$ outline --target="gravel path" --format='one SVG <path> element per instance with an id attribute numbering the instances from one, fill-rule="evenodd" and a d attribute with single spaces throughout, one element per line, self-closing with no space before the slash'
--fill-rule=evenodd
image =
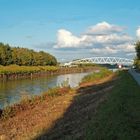
<path id="1" fill-rule="evenodd" d="M 130 69 L 129 72 L 137 82 L 140 86 L 140 73 L 137 73 L 134 69 Z"/>

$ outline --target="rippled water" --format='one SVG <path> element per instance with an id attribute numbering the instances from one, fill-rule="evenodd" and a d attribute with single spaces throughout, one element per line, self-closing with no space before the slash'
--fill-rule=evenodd
<path id="1" fill-rule="evenodd" d="M 67 80 L 69 85 L 72 87 L 75 87 L 79 85 L 79 83 L 84 76 L 88 74 L 89 73 L 76 73 L 74 74 L 68 74 L 55 76 L 47 77 L 43 77 L 32 79 L 17 80 L 9 81 L 0 82 L 0 108 L 2 108 L 8 104 L 11 104 L 16 102 L 19 101 L 22 95 L 36 95 L 41 94 L 41 93 L 46 91 L 50 88 L 55 87 L 62 84 L 63 82 Z"/>

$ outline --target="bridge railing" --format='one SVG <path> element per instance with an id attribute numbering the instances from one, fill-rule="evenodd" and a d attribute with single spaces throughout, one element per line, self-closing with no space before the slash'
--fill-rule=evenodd
<path id="1" fill-rule="evenodd" d="M 129 59 L 125 58 L 113 57 L 93 57 L 91 58 L 87 58 L 76 60 L 68 63 L 72 64 L 73 63 L 74 64 L 75 62 L 75 64 L 88 63 L 103 64 L 118 64 L 129 65 L 133 65 L 134 61 L 134 60 Z"/>

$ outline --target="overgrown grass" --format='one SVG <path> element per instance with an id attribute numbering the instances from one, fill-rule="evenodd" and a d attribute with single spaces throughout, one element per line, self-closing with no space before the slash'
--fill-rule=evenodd
<path id="1" fill-rule="evenodd" d="M 21 98 L 20 102 L 13 105 L 6 106 L 2 111 L 2 114 L 0 114 L 0 118 L 4 120 L 5 120 L 16 115 L 19 112 L 25 110 L 34 108 L 34 107 L 45 100 L 47 100 L 47 101 L 55 97 L 60 96 L 61 96 L 68 93 L 73 92 L 73 90 L 68 86 L 65 86 L 61 87 L 55 87 L 50 89 L 46 92 L 45 92 L 40 95 L 31 96 L 27 95 L 23 95 Z"/>
<path id="2" fill-rule="evenodd" d="M 89 82 L 93 82 L 97 80 L 101 79 L 108 76 L 113 73 L 113 72 L 107 69 L 108 68 L 103 68 L 101 66 L 99 70 L 92 73 L 86 76 L 82 79 L 81 84 L 84 83 Z"/>
<path id="3" fill-rule="evenodd" d="M 98 109 L 97 114 L 93 117 L 91 121 L 88 122 L 86 136 L 85 140 L 140 140 L 140 87 L 130 75 L 128 72 L 119 72 L 120 79 L 119 80 L 116 84 L 116 85 L 113 89 L 108 95 L 108 96 L 107 100 L 103 103 L 102 103 Z"/>
<path id="4" fill-rule="evenodd" d="M 0 66 L 0 74 L 17 74 L 32 73 L 44 71 L 55 71 L 59 68 L 55 66 L 22 66 L 14 65 L 10 65 L 8 66 Z"/>

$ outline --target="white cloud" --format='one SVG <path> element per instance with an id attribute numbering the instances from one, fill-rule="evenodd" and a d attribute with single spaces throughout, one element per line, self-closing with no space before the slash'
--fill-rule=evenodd
<path id="1" fill-rule="evenodd" d="M 126 53 L 133 53 L 135 52 L 134 45 L 132 45 L 133 38 L 132 37 L 128 35 L 123 33 L 124 28 L 119 26 L 110 24 L 106 22 L 102 22 L 88 28 L 88 30 L 84 33 L 79 36 L 73 35 L 70 31 L 63 29 L 58 30 L 57 37 L 57 41 L 54 47 L 55 48 L 59 49 L 64 48 L 82 48 L 89 49 L 89 52 L 91 52 L 94 54 L 100 54 L 98 55 L 107 54 L 116 54 L 121 52 Z M 139 28 L 138 34 L 140 37 L 140 30 Z"/>
<path id="2" fill-rule="evenodd" d="M 128 53 L 125 55 L 130 56 L 136 56 L 136 55 L 135 51 L 134 53 Z"/>
<path id="3" fill-rule="evenodd" d="M 88 31 L 87 29 L 87 34 L 105 34 L 117 32 L 121 32 L 125 29 L 124 28 L 119 26 L 108 24 L 110 23 L 104 22 L 100 22 L 102 23 L 99 23 L 93 26 L 89 27 Z"/>
<path id="4" fill-rule="evenodd" d="M 121 51 L 129 53 L 134 53 L 135 51 L 135 46 L 131 44 L 127 43 L 119 45 L 117 45 L 116 48 L 117 49 L 120 51 Z"/>
<path id="5" fill-rule="evenodd" d="M 136 31 L 136 35 L 138 38 L 139 40 L 140 38 L 140 27 L 138 27 L 138 29 Z"/>
<path id="6" fill-rule="evenodd" d="M 98 43 L 113 44 L 121 44 L 128 41 L 131 41 L 132 39 L 130 36 L 126 35 L 119 35 L 115 33 L 114 34 L 100 35 L 96 36 L 92 36 L 93 41 L 94 39 L 93 43 Z"/>
<path id="7" fill-rule="evenodd" d="M 135 52 L 135 46 L 127 43 L 126 44 L 122 44 L 109 46 L 105 46 L 100 48 L 93 48 L 91 51 L 92 53 L 100 55 L 100 54 L 104 55 L 111 54 L 115 54 L 119 53 L 117 54 L 124 52 L 122 53 L 130 54 L 134 54 Z"/>
<path id="8" fill-rule="evenodd" d="M 58 29 L 57 38 L 57 44 L 53 47 L 56 48 L 77 48 L 81 47 L 90 46 L 92 45 L 92 41 L 87 35 L 83 35 L 79 37 L 76 36 L 71 33 L 71 32 L 64 29 L 60 29 L 59 31 Z"/>
<path id="9" fill-rule="evenodd" d="M 94 48 L 90 51 L 94 53 L 95 54 L 99 54 L 97 55 L 101 54 L 103 55 L 110 54 L 116 54 L 117 52 L 118 51 L 109 47 L 105 47 L 103 48 Z"/>
<path id="10" fill-rule="evenodd" d="M 81 39 L 75 36 L 70 32 L 66 30 L 62 29 L 61 28 L 58 32 L 57 37 L 57 45 L 54 47 L 57 48 L 70 47 L 74 46 L 72 47 L 77 47 L 80 43 Z"/>

